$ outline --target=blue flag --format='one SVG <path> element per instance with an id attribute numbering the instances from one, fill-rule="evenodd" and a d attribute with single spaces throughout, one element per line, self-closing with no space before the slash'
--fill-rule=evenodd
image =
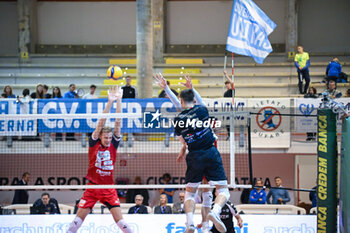
<path id="1" fill-rule="evenodd" d="M 276 25 L 252 0 L 234 0 L 229 30 L 228 34 L 226 50 L 235 53 L 248 56 L 253 57 L 256 62 L 262 64 L 264 60 L 272 50 L 271 44 L 268 39 L 268 35 L 273 31 Z"/>

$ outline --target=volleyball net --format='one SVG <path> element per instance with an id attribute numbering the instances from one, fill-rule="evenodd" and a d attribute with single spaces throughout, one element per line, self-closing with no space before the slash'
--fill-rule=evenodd
<path id="1" fill-rule="evenodd" d="M 124 113 L 94 114 L 80 114 L 58 113 L 45 110 L 48 114 L 42 114 L 43 108 L 36 113 L 26 114 L 6 114 L 0 115 L 0 126 L 7 130 L 2 131 L 0 146 L 1 167 L 0 172 L 0 190 L 10 190 L 19 189 L 16 185 L 24 172 L 28 172 L 32 175 L 29 184 L 25 189 L 64 190 L 95 188 L 115 188 L 123 190 L 131 188 L 137 189 L 142 188 L 150 189 L 163 188 L 184 188 L 186 167 L 186 162 L 177 163 L 176 158 L 181 148 L 181 144 L 174 135 L 173 118 L 177 113 L 166 108 L 156 108 L 150 109 L 143 108 L 139 111 L 125 109 Z M 250 117 L 249 113 L 228 111 L 229 112 L 215 112 L 209 109 L 211 117 L 215 120 L 210 124 L 218 138 L 216 144 L 221 155 L 230 186 L 234 188 L 241 187 L 236 181 L 249 178 L 249 164 L 248 121 Z M 88 181 L 85 177 L 89 163 L 89 137 L 96 127 L 100 118 L 105 118 L 107 126 L 114 127 L 115 118 L 122 118 L 122 139 L 119 145 L 114 170 L 115 186 L 87 186 Z M 165 185 L 162 176 L 167 172 L 172 176 L 170 184 Z M 133 185 L 135 177 L 141 177 L 142 185 Z M 162 114 L 157 120 L 151 120 L 157 111 Z M 57 102 L 48 107 L 54 108 L 61 103 Z M 98 107 L 103 109 L 103 105 Z"/>

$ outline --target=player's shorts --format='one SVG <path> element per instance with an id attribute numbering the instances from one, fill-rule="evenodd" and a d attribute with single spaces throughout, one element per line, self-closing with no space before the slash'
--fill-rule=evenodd
<path id="1" fill-rule="evenodd" d="M 208 181 L 222 181 L 227 180 L 224 169 L 221 156 L 219 152 L 216 147 L 212 146 L 210 148 L 201 150 L 194 150 L 189 152 L 186 157 L 187 168 L 185 180 L 186 183 L 196 183 L 201 182 L 204 176 Z"/>
<path id="2" fill-rule="evenodd" d="M 116 207 L 120 207 L 120 203 L 119 198 L 115 189 L 88 189 L 84 192 L 83 196 L 78 204 L 78 208 L 93 208 L 97 201 L 99 201 L 103 204 L 109 209 Z"/>

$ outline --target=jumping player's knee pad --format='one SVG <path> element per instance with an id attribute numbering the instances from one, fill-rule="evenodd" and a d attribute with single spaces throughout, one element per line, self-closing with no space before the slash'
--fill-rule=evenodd
<path id="1" fill-rule="evenodd" d="M 230 195 L 229 191 L 227 187 L 223 188 L 218 189 L 219 194 L 220 196 L 220 194 L 225 196 L 227 198 L 227 202 L 229 200 L 230 196 Z"/>
<path id="2" fill-rule="evenodd" d="M 194 192 L 194 193 L 186 191 L 185 194 L 185 201 L 184 199 L 185 202 L 189 200 L 193 200 L 195 203 L 195 199 L 197 192 Z"/>
<path id="3" fill-rule="evenodd" d="M 206 207 L 210 208 L 212 204 L 212 201 L 213 197 L 212 192 L 209 191 L 207 192 L 202 193 L 203 200 L 202 205 L 202 207 Z"/>

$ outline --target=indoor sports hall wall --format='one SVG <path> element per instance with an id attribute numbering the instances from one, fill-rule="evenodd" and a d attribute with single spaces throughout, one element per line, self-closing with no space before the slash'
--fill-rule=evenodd
<path id="1" fill-rule="evenodd" d="M 349 25 L 350 19 L 350 1 L 346 0 L 336 0 L 332 1 L 326 0 L 309 0 L 305 1 L 300 1 L 299 18 L 299 43 L 303 45 L 308 51 L 315 52 L 350 52 L 350 45 L 349 41 L 350 35 Z"/>
<path id="2" fill-rule="evenodd" d="M 17 12 L 17 6 L 16 2 L 5 2 L 1 1 L 0 4 L 0 54 L 5 54 L 9 53 L 13 54 L 17 52 L 18 42 L 18 35 Z"/>
<path id="3" fill-rule="evenodd" d="M 38 1 L 38 44 L 136 44 L 136 2 L 75 2 L 54 2 Z M 166 36 L 167 44 L 225 44 L 232 5 L 232 1 L 170 1 L 167 3 Z M 299 41 L 308 51 L 317 52 L 350 52 L 350 44 L 346 41 L 350 36 L 349 26 L 350 16 L 347 11 L 350 7 L 350 2 L 346 0 L 337 0 L 332 4 L 326 0 L 300 1 L 299 14 Z M 17 26 L 17 11 L 16 2 L 6 2 L 0 1 L 0 53 L 16 53 L 18 37 Z M 254 0 L 278 26 L 270 36 L 271 43 L 285 43 L 285 32 L 286 0 Z"/>

